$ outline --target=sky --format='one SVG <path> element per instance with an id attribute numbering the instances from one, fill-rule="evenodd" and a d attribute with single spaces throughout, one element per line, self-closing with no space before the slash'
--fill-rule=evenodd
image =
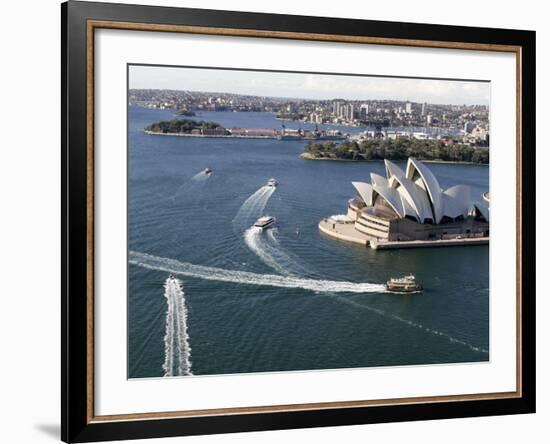
<path id="1" fill-rule="evenodd" d="M 456 105 L 489 105 L 490 97 L 490 84 L 486 82 L 380 77 L 270 72 L 172 67 L 144 66 L 131 66 L 129 72 L 129 88 L 134 89 L 167 89 L 212 92 L 220 92 L 251 95 L 292 98 L 321 99 L 374 100 L 381 99 Z"/>

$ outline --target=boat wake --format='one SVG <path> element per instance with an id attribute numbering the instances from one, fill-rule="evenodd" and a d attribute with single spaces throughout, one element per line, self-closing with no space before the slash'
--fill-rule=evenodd
<path id="1" fill-rule="evenodd" d="M 194 194 L 202 189 L 202 187 L 210 177 L 212 173 L 207 173 L 205 169 L 196 174 L 190 179 L 183 183 L 176 191 L 172 197 L 173 202 L 181 196 L 193 193 Z"/>
<path id="2" fill-rule="evenodd" d="M 439 336 L 446 339 L 450 342 L 464 346 L 472 351 L 484 354 L 489 354 L 488 350 L 482 347 L 473 345 L 469 343 L 456 338 L 448 334 L 426 326 L 420 323 L 414 322 L 392 313 L 364 304 L 358 302 L 350 299 L 346 299 L 339 297 L 338 299 L 342 302 L 353 306 L 357 308 L 365 309 L 398 322 L 408 325 L 410 327 L 415 328 L 436 336 Z"/>
<path id="3" fill-rule="evenodd" d="M 489 353 L 487 349 L 470 344 L 445 333 L 406 319 L 392 313 L 340 296 L 335 293 L 386 293 L 384 284 L 360 283 L 301 278 L 293 276 L 265 275 L 255 273 L 202 266 L 138 252 L 129 251 L 129 263 L 143 268 L 171 273 L 173 274 L 208 280 L 227 282 L 240 284 L 257 285 L 285 288 L 299 288 L 330 296 L 331 292 L 341 302 L 346 303 L 360 309 L 364 309 L 406 325 L 446 339 L 450 342 L 466 347 L 475 352 L 485 354 Z M 166 353 L 168 364 L 164 366 L 170 368 L 170 353 Z M 168 312 L 167 317 L 167 337 L 169 337 L 168 324 Z M 182 290 L 178 283 L 179 292 Z M 183 296 L 181 300 L 183 305 Z"/>
<path id="4" fill-rule="evenodd" d="M 360 283 L 341 281 L 322 280 L 267 274 L 259 274 L 250 272 L 224 269 L 193 264 L 133 251 L 129 251 L 129 263 L 148 269 L 161 271 L 177 275 L 209 280 L 241 284 L 267 286 L 283 288 L 299 288 L 315 292 L 332 293 L 346 292 L 351 293 L 380 293 L 385 292 L 385 286 L 380 284 Z"/>
<path id="5" fill-rule="evenodd" d="M 200 182 L 206 181 L 210 176 L 211 175 L 211 171 L 209 172 L 205 169 L 196 174 L 190 179 L 191 181 Z"/>
<path id="6" fill-rule="evenodd" d="M 183 376 L 192 375 L 190 358 L 191 350 L 187 328 L 187 309 L 185 305 L 185 299 L 181 281 L 172 277 L 166 279 L 164 286 L 165 291 L 164 295 L 167 301 L 166 326 L 164 341 L 165 345 L 165 360 L 163 365 L 163 369 L 166 377 L 175 376 Z"/>
<path id="7" fill-rule="evenodd" d="M 235 230 L 240 232 L 255 222 L 255 220 L 262 216 L 266 206 L 269 200 L 276 188 L 271 186 L 264 185 L 244 201 L 233 220 L 233 226 Z"/>
<path id="8" fill-rule="evenodd" d="M 298 275 L 302 276 L 311 274 L 294 259 L 284 251 L 273 233 L 273 229 L 269 229 L 265 231 L 258 227 L 253 226 L 244 232 L 244 240 L 249 249 L 257 255 L 265 264 L 283 275 L 293 276 Z"/>

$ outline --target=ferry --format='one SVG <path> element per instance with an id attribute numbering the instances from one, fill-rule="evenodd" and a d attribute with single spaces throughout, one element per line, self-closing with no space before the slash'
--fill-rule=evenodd
<path id="1" fill-rule="evenodd" d="M 386 289 L 389 291 L 403 293 L 410 293 L 419 292 L 423 290 L 422 284 L 416 284 L 415 276 L 411 274 L 412 275 L 405 276 L 401 278 L 390 278 L 390 280 L 386 282 Z"/>
<path id="2" fill-rule="evenodd" d="M 314 140 L 325 141 L 344 140 L 348 138 L 347 136 L 342 134 L 338 135 L 334 134 L 335 135 L 323 134 L 316 137 L 312 137 L 311 139 Z"/>
<path id="3" fill-rule="evenodd" d="M 336 140 L 343 140 L 348 138 L 348 136 L 340 131 L 338 130 L 326 130 L 322 131 L 317 131 L 313 132 L 312 136 L 308 138 L 315 140 L 327 141 Z"/>
<path id="4" fill-rule="evenodd" d="M 276 187 L 278 185 L 278 181 L 274 178 L 272 178 L 268 180 L 266 185 L 270 187 Z"/>
<path id="5" fill-rule="evenodd" d="M 254 226 L 261 229 L 262 231 L 272 227 L 275 223 L 275 218 L 274 218 L 270 216 L 262 216 L 255 222 Z"/>
<path id="6" fill-rule="evenodd" d="M 304 137 L 302 135 L 298 133 L 293 133 L 295 134 L 279 134 L 277 137 L 278 140 L 288 141 L 289 140 L 300 140 Z"/>

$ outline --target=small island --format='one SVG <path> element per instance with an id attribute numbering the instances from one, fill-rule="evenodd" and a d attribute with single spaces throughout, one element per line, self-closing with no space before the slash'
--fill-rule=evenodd
<path id="1" fill-rule="evenodd" d="M 238 127 L 226 128 L 215 122 L 199 121 L 191 119 L 174 119 L 169 121 L 163 121 L 150 124 L 143 129 L 145 133 L 151 135 L 176 136 L 215 138 L 263 139 L 275 139 L 283 141 L 310 140 L 344 140 L 347 136 L 336 130 L 314 130 L 290 129 L 284 128 L 280 130 L 269 128 L 248 128 Z"/>
<path id="2" fill-rule="evenodd" d="M 192 136 L 202 136 L 209 135 L 213 136 L 217 135 L 222 136 L 228 134 L 228 131 L 221 125 L 215 122 L 200 121 L 188 119 L 175 119 L 168 121 L 162 121 L 154 123 L 145 127 L 144 131 L 148 134 Z"/>
<path id="3" fill-rule="evenodd" d="M 422 161 L 485 164 L 489 164 L 489 149 L 475 148 L 467 144 L 451 142 L 445 139 L 435 140 L 420 140 L 403 138 L 396 140 L 375 140 L 353 141 L 347 140 L 337 144 L 331 141 L 326 141 L 322 143 L 312 141 L 308 142 L 301 157 L 305 159 L 320 160 L 374 161 L 381 161 L 385 159 L 397 161 L 406 161 L 410 156 Z"/>

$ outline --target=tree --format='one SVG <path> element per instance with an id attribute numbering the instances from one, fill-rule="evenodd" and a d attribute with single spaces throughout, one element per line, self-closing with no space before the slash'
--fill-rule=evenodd
<path id="1" fill-rule="evenodd" d="M 215 122 L 198 121 L 187 119 L 172 119 L 174 120 L 157 122 L 150 125 L 145 128 L 146 131 L 168 134 L 179 133 L 185 134 L 190 132 L 195 129 L 210 129 L 223 128 L 221 125 Z"/>
<path id="2" fill-rule="evenodd" d="M 454 143 L 450 140 L 448 145 L 439 140 L 423 140 L 404 138 L 399 138 L 395 140 L 365 140 L 360 142 L 347 140 L 337 144 L 331 141 L 327 141 L 322 144 L 309 141 L 304 150 L 314 153 L 316 157 L 334 157 L 343 159 L 386 160 L 405 160 L 409 157 L 414 157 L 420 160 L 431 160 L 454 161 L 481 163 L 489 163 L 489 150 L 475 149 L 469 145 Z"/>

